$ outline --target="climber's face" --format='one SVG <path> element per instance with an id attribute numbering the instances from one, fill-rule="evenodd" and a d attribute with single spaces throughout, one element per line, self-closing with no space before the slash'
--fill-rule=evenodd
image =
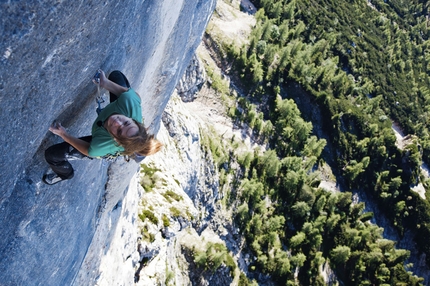
<path id="1" fill-rule="evenodd" d="M 107 125 L 106 127 L 111 134 L 115 137 L 131 137 L 137 134 L 139 129 L 136 123 L 130 118 L 126 116 L 119 114 L 112 114 L 107 120 Z"/>

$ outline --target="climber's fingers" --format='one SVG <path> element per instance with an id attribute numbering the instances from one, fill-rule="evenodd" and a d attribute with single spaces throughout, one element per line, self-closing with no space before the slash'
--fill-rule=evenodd
<path id="1" fill-rule="evenodd" d="M 66 132 L 65 128 L 61 125 L 61 123 L 54 122 L 49 128 L 49 132 L 50 131 L 56 135 L 61 136 Z"/>

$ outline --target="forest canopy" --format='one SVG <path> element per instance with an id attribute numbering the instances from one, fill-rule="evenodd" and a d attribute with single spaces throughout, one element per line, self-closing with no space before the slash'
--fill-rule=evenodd
<path id="1" fill-rule="evenodd" d="M 410 254 L 408 250 L 396 248 L 395 242 L 382 237 L 383 230 L 370 222 L 374 214 L 364 212 L 365 204 L 352 201 L 352 191 L 362 191 L 378 205 L 379 209 L 401 236 L 408 230 L 412 232 L 419 251 L 425 253 L 430 266 L 430 200 L 422 198 L 410 189 L 421 182 L 427 190 L 430 181 L 421 174 L 420 167 L 423 162 L 430 163 L 430 141 L 428 127 L 430 101 L 429 74 L 430 70 L 428 4 L 422 1 L 364 1 L 254 0 L 254 4 L 259 8 L 255 15 L 257 22 L 246 45 L 238 47 L 233 43 L 227 46 L 229 60 L 235 63 L 232 74 L 241 80 L 246 97 L 238 97 L 237 105 L 228 112 L 235 120 L 252 128 L 257 139 L 269 147 L 266 151 L 229 156 L 208 138 L 211 153 L 217 154 L 220 170 L 223 176 L 230 174 L 233 179 L 223 179 L 222 183 L 229 186 L 232 194 L 230 204 L 236 208 L 235 220 L 256 258 L 251 268 L 271 275 L 274 280 L 289 285 L 325 285 L 319 269 L 328 263 L 345 285 L 418 285 L 424 280 L 412 274 L 406 262 Z M 316 171 L 324 162 L 329 162 L 345 192 L 332 193 L 318 187 L 320 180 Z M 410 138 L 408 145 L 403 149 L 396 147 L 396 137 L 392 129 L 393 124 L 398 125 Z M 302 87 L 313 105 L 305 107 L 296 103 L 304 94 L 292 92 L 291 85 L 297 83 Z M 313 121 L 315 112 L 321 114 L 317 132 Z M 234 161 L 240 164 L 240 171 L 234 168 Z"/>

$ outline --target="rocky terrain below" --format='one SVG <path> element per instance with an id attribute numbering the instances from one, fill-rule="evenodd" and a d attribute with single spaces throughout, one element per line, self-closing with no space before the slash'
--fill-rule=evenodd
<path id="1" fill-rule="evenodd" d="M 139 173 L 133 180 L 131 185 L 139 200 L 134 203 L 138 213 L 130 216 L 137 226 L 137 232 L 128 236 L 118 231 L 117 238 L 110 247 L 102 261 L 100 285 L 105 285 L 105 281 L 115 281 L 114 277 L 109 277 L 109 268 L 116 257 L 120 256 L 127 261 L 122 252 L 124 245 L 137 247 L 129 253 L 133 258 L 127 267 L 135 270 L 135 285 L 238 285 L 239 269 L 247 274 L 247 267 L 253 259 L 243 247 L 243 242 L 233 224 L 231 211 L 222 203 L 226 193 L 219 184 L 219 175 L 211 154 L 204 147 L 203 137 L 208 135 L 218 137 L 226 142 L 237 140 L 239 148 L 248 151 L 258 147 L 264 150 L 265 146 L 261 146 L 253 140 L 252 133 L 245 126 L 236 126 L 227 115 L 227 106 L 233 104 L 212 89 L 210 84 L 212 79 L 206 74 L 205 69 L 209 69 L 221 77 L 228 87 L 235 86 L 227 74 L 229 67 L 222 64 L 216 53 L 216 47 L 208 46 L 216 37 L 223 37 L 225 41 L 244 42 L 255 20 L 252 15 L 256 9 L 249 3 L 234 1 L 218 1 L 216 10 L 207 28 L 210 36 L 203 41 L 184 76 L 167 106 L 162 118 L 163 123 L 157 137 L 166 144 L 163 151 L 144 160 Z M 222 266 L 214 272 L 200 268 L 194 262 L 195 252 L 206 250 L 209 243 L 219 243 L 227 246 L 238 267 L 234 274 L 229 273 L 228 267 Z M 356 202 L 365 201 L 368 211 L 373 211 L 378 217 L 373 222 L 385 228 L 385 235 L 391 239 L 399 239 L 382 215 L 378 214 L 377 207 L 358 191 L 354 197 Z M 411 260 L 416 266 L 417 273 L 424 278 L 428 276 L 424 261 L 412 246 L 410 235 L 406 235 L 397 245 L 411 250 Z M 334 192 L 342 191 L 328 162 L 321 170 L 321 188 Z M 307 120 L 313 121 L 315 133 L 322 138 L 326 136 L 318 125 L 318 111 L 311 114 L 304 114 Z M 304 92 L 298 84 L 292 84 L 283 91 L 285 97 L 290 97 L 292 93 L 300 95 Z M 322 273 L 327 283 L 337 280 L 328 266 Z M 306 96 L 299 96 L 298 106 L 309 103 Z M 264 285 L 273 285 L 269 278 L 260 275 L 261 281 L 265 281 Z M 131 227 L 124 224 L 123 229 Z"/>

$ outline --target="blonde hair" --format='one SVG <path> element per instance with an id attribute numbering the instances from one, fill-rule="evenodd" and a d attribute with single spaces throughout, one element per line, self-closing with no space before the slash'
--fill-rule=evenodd
<path id="1" fill-rule="evenodd" d="M 111 133 L 114 138 L 116 142 L 124 148 L 122 155 L 131 155 L 135 153 L 139 155 L 146 156 L 154 154 L 161 150 L 163 144 L 153 137 L 156 137 L 152 134 L 148 134 L 146 129 L 143 124 L 136 121 L 136 120 L 132 119 L 138 127 L 138 132 L 134 135 L 129 137 L 123 136 L 116 136 Z"/>

